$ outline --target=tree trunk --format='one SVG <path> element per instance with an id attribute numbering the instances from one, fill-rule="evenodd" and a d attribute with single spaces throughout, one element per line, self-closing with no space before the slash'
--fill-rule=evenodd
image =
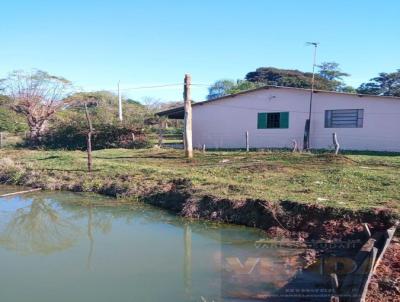
<path id="1" fill-rule="evenodd" d="M 90 116 L 88 110 L 86 102 L 85 102 L 84 106 L 85 108 L 85 113 L 89 129 L 87 136 L 87 158 L 88 172 L 91 172 L 92 170 L 92 146 L 91 141 L 93 130 L 93 128 Z"/>
<path id="2" fill-rule="evenodd" d="M 38 122 L 28 121 L 29 129 L 29 135 L 28 137 L 32 145 L 37 145 L 40 141 L 40 139 L 44 132 L 45 127 L 45 123 L 43 122 Z"/>
<path id="3" fill-rule="evenodd" d="M 91 172 L 92 170 L 92 148 L 91 141 L 92 133 L 90 130 L 87 135 L 87 160 L 88 172 Z"/>

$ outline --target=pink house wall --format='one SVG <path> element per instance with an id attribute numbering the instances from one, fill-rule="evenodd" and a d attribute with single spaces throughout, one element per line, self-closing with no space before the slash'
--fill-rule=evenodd
<path id="1" fill-rule="evenodd" d="M 194 147 L 200 148 L 204 144 L 209 148 L 245 148 L 245 131 L 249 132 L 250 148 L 290 148 L 294 138 L 302 148 L 305 123 L 308 116 L 310 94 L 308 90 L 279 88 L 270 88 L 251 92 L 193 106 L 193 139 Z M 332 133 L 337 132 L 341 148 L 351 150 L 400 151 L 400 99 L 364 96 L 319 92 L 314 94 L 311 130 L 311 148 L 326 149 L 332 148 Z M 336 109 L 364 109 L 364 123 L 363 128 L 325 128 L 325 110 L 333 110 Z M 257 129 L 257 116 L 259 112 L 289 112 L 289 129 Z"/>

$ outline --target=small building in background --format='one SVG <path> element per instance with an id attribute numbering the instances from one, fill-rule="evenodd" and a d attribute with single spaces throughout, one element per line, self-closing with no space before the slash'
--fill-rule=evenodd
<path id="1" fill-rule="evenodd" d="M 307 89 L 271 86 L 267 86 L 202 102 L 194 103 L 192 107 L 193 115 L 193 146 L 200 149 L 204 144 L 207 149 L 241 149 L 246 148 L 246 132 L 249 132 L 249 142 L 250 148 L 292 148 L 294 139 L 299 147 L 303 147 L 306 122 L 309 116 L 311 90 Z M 310 148 L 315 149 L 333 149 L 332 133 L 336 133 L 342 149 L 348 150 L 400 152 L 400 98 L 394 97 L 363 95 L 314 90 L 311 118 L 310 135 Z M 158 113 L 158 115 L 179 119 L 183 119 L 184 115 L 183 106 Z"/>

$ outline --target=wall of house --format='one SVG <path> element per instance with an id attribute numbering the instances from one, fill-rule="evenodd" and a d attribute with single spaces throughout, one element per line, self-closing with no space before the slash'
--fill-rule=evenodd
<path id="1" fill-rule="evenodd" d="M 314 123 L 312 123 L 312 130 L 311 145 L 320 148 L 326 148 L 326 146 L 332 145 L 332 132 L 336 132 L 338 136 L 341 148 L 351 150 L 395 151 L 400 153 L 400 99 L 375 97 L 345 95 L 324 93 L 317 93 L 315 105 L 313 108 Z M 333 110 L 336 109 L 364 109 L 363 128 L 325 128 L 324 125 L 325 118 L 324 114 L 325 110 Z"/>
<path id="2" fill-rule="evenodd" d="M 210 102 L 193 107 L 193 146 L 199 148 L 204 144 L 209 148 L 245 148 L 246 144 L 245 133 L 249 132 L 250 148 L 291 148 L 294 138 L 302 148 L 305 124 L 308 115 L 310 92 L 305 90 L 274 88 L 270 88 Z M 400 151 L 400 100 L 386 98 L 366 97 L 318 92 L 314 94 L 311 130 L 311 148 L 325 149 L 332 148 L 332 133 L 336 131 L 342 148 L 352 150 Z M 336 109 L 364 109 L 364 121 L 363 128 L 325 128 L 325 110 L 333 110 Z M 259 112 L 289 112 L 289 129 L 257 129 L 257 117 Z"/>

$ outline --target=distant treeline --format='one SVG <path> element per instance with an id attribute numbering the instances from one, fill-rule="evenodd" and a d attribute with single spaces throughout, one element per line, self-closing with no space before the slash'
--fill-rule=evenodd
<path id="1" fill-rule="evenodd" d="M 303 88 L 311 88 L 312 84 L 312 72 L 304 72 L 297 70 L 290 70 L 271 67 L 260 67 L 254 71 L 247 73 L 244 80 L 237 80 L 235 81 L 227 79 L 219 80 L 209 87 L 208 99 L 212 99 L 226 95 L 267 85 Z M 391 96 L 400 96 L 400 69 L 391 73 L 380 73 L 377 77 L 373 78 L 368 82 L 362 84 L 357 88 L 345 84 L 343 78 L 351 76 L 348 73 L 344 72 L 339 68 L 339 64 L 335 62 L 325 62 L 317 66 L 314 85 L 315 89 L 321 90 L 365 94 Z"/>

